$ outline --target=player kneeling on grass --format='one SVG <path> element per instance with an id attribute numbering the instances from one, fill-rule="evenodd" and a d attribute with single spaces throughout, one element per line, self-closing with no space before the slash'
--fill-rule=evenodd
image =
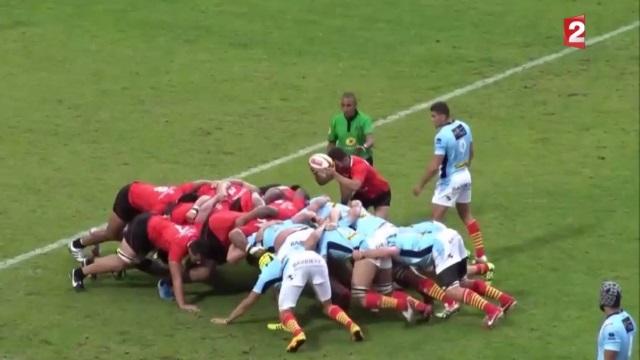
<path id="1" fill-rule="evenodd" d="M 446 289 L 445 294 L 455 300 L 477 308 L 485 312 L 486 316 L 484 322 L 487 327 L 492 327 L 499 318 L 516 304 L 516 300 L 511 296 L 492 287 L 482 280 L 469 280 L 466 276 L 468 255 L 461 236 L 454 230 L 448 228 L 442 224 L 438 224 L 439 229 L 433 232 L 421 234 L 400 233 L 396 236 L 389 238 L 387 246 L 374 249 L 358 251 L 353 254 L 353 258 L 370 258 L 375 259 L 391 256 L 398 262 L 415 267 L 419 269 L 432 265 L 435 267 L 437 283 Z M 484 295 L 499 301 L 500 308 L 484 299 Z"/>
<path id="2" fill-rule="evenodd" d="M 217 324 L 228 325 L 242 315 L 254 304 L 269 285 L 282 281 L 278 302 L 280 320 L 287 331 L 294 335 L 287 347 L 287 352 L 296 352 L 301 345 L 306 341 L 306 335 L 298 323 L 293 311 L 304 288 L 307 284 L 311 284 L 316 294 L 317 298 L 321 303 L 325 314 L 346 327 L 349 331 L 354 341 L 363 341 L 363 335 L 361 330 L 339 306 L 331 304 L 331 291 L 327 266 L 323 259 L 317 253 L 306 250 L 299 245 L 288 246 L 286 251 L 279 253 L 277 257 L 262 250 L 255 254 L 260 256 L 259 261 L 261 273 L 253 289 L 249 294 L 230 314 L 227 318 L 212 318 L 211 321 Z"/>
<path id="3" fill-rule="evenodd" d="M 116 272 L 140 264 L 151 251 L 155 249 L 168 253 L 169 271 L 177 305 L 182 309 L 188 311 L 199 311 L 198 307 L 185 303 L 183 288 L 183 282 L 208 282 L 211 278 L 214 268 L 214 262 L 205 260 L 202 255 L 203 244 L 198 240 L 199 230 L 196 226 L 184 226 L 176 225 L 166 218 L 162 216 L 145 213 L 136 217 L 129 225 L 125 231 L 123 240 L 120 244 L 116 255 L 110 255 L 96 258 L 89 264 L 74 269 L 71 273 L 72 286 L 77 290 L 84 289 L 84 278 L 89 275 Z M 195 266 L 184 272 L 182 261 L 188 256 Z"/>

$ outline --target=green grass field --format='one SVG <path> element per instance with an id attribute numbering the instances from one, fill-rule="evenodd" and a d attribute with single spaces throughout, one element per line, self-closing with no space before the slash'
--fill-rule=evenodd
<path id="1" fill-rule="evenodd" d="M 518 65 L 562 49 L 562 18 L 586 13 L 588 39 L 639 20 L 637 1 L 543 1 L 465 0 L 453 2 L 418 0 L 397 2 L 345 1 L 111 1 L 107 2 L 4 0 L 0 5 L 0 196 L 0 259 L 9 259 L 105 221 L 118 188 L 136 178 L 158 183 L 229 176 L 323 140 L 342 91 L 353 90 L 360 96 L 360 109 L 379 119 Z M 481 328 L 481 314 L 468 308 L 447 321 L 409 327 L 393 314 L 375 316 L 356 310 L 352 316 L 364 326 L 367 342 L 351 344 L 345 332 L 323 317 L 310 298 L 298 307 L 309 341 L 295 357 L 303 359 L 589 359 L 595 356 L 595 340 L 602 316 L 597 307 L 599 283 L 613 278 L 623 285 L 625 307 L 639 320 L 639 84 L 639 36 L 636 28 L 608 40 L 449 101 L 455 113 L 473 126 L 476 152 L 474 163 L 474 211 L 483 228 L 488 254 L 498 267 L 495 284 L 517 296 L 520 306 L 492 332 Z M 286 334 L 268 332 L 264 324 L 277 316 L 273 300 L 267 297 L 241 321 L 229 327 L 213 326 L 208 319 L 227 314 L 251 284 L 255 273 L 243 266 L 221 268 L 219 287 L 189 286 L 189 295 L 204 311 L 197 317 L 157 298 L 154 280 L 132 270 L 123 282 L 106 277 L 87 283 L 87 292 L 78 295 L 69 286 L 68 271 L 75 265 L 64 248 L 0 269 L 0 359 L 268 359 L 285 357 Z M 376 129 L 376 165 L 389 178 L 393 189 L 392 220 L 402 225 L 427 217 L 430 193 L 416 200 L 410 193 L 431 153 L 433 129 L 424 111 Z M 302 157 L 247 178 L 257 184 L 273 182 L 301 183 L 316 192 L 336 193 L 334 185 L 321 189 L 314 185 Z M 449 224 L 461 230 L 460 222 L 450 213 Z M 634 359 L 638 359 L 639 347 L 635 339 Z"/>

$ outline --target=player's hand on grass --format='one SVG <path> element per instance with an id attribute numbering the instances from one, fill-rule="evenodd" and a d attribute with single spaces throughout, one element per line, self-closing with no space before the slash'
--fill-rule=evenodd
<path id="1" fill-rule="evenodd" d="M 196 313 L 200 311 L 199 307 L 195 305 L 189 304 L 182 304 L 184 305 L 179 305 L 180 309 L 192 313 Z"/>
<path id="2" fill-rule="evenodd" d="M 413 192 L 414 196 L 419 196 L 421 193 L 423 189 L 421 186 L 416 186 L 413 188 Z"/>
<path id="3" fill-rule="evenodd" d="M 227 325 L 231 322 L 228 319 L 224 318 L 212 318 L 210 321 L 215 324 L 220 325 Z"/>

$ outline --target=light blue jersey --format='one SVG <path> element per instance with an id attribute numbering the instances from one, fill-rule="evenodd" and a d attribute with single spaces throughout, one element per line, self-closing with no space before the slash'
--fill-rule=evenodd
<path id="1" fill-rule="evenodd" d="M 281 223 L 271 225 L 264 230 L 263 235 L 262 242 L 262 246 L 271 252 L 275 251 L 275 244 L 277 236 L 283 231 L 287 229 L 294 228 L 304 228 L 308 226 L 301 224 L 294 223 L 290 220 L 286 220 Z"/>
<path id="2" fill-rule="evenodd" d="M 403 227 L 399 228 L 401 232 L 408 231 L 412 231 L 417 232 L 421 234 L 432 233 L 438 233 L 443 230 L 447 228 L 444 224 L 434 221 L 426 221 L 414 224 L 407 227 Z"/>
<path id="3" fill-rule="evenodd" d="M 267 266 L 262 269 L 260 274 L 252 290 L 254 293 L 262 294 L 268 290 L 272 286 L 282 281 L 282 276 L 284 269 L 284 267 L 280 260 L 274 258 Z"/>
<path id="4" fill-rule="evenodd" d="M 418 267 L 422 267 L 430 265 L 433 260 L 432 254 L 435 243 L 435 236 L 431 233 L 422 234 L 417 232 L 407 231 L 402 231 L 387 239 L 388 246 L 397 248 L 400 250 L 399 255 L 394 259 L 403 264 Z"/>
<path id="5" fill-rule="evenodd" d="M 597 360 L 605 360 L 604 354 L 605 350 L 617 351 L 616 360 L 626 360 L 631 358 L 632 352 L 633 339 L 636 332 L 636 325 L 630 315 L 622 309 L 620 312 L 609 315 L 605 320 L 599 332 L 598 339 Z"/>
<path id="6" fill-rule="evenodd" d="M 440 170 L 440 178 L 441 184 L 446 183 L 453 173 L 467 169 L 470 159 L 470 150 L 472 142 L 472 136 L 470 127 L 465 123 L 459 120 L 454 121 L 441 127 L 435 136 L 434 145 L 434 151 L 435 155 L 443 155 L 444 157 Z"/>
<path id="7" fill-rule="evenodd" d="M 363 215 L 354 222 L 345 226 L 355 229 L 359 233 L 366 237 L 370 237 L 379 229 L 384 225 L 389 222 L 384 219 L 379 217 L 371 214 L 363 210 Z M 340 226 L 344 226 L 345 224 L 339 223 Z"/>
<path id="8" fill-rule="evenodd" d="M 250 248 L 256 245 L 257 241 L 257 233 L 254 233 L 247 237 L 248 248 Z"/>
<path id="9" fill-rule="evenodd" d="M 316 211 L 316 215 L 317 214 L 319 218 L 324 219 L 328 218 L 330 216 L 331 212 L 334 208 L 338 208 L 340 210 L 341 218 L 346 218 L 348 215 L 349 207 L 345 205 L 337 203 L 331 202 L 327 202 L 326 204 Z"/>
<path id="10" fill-rule="evenodd" d="M 354 249 L 358 249 L 365 238 L 351 228 L 337 228 L 337 229 L 324 232 L 317 245 L 317 252 L 325 258 L 330 257 L 334 259 L 343 260 L 350 258 Z"/>

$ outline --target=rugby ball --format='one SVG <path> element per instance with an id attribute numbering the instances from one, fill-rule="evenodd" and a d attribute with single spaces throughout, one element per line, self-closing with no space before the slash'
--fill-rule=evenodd
<path id="1" fill-rule="evenodd" d="M 331 167 L 333 167 L 334 163 L 332 159 L 327 155 L 322 153 L 317 153 L 312 155 L 311 155 L 308 160 L 308 164 L 312 169 L 317 170 L 327 169 Z"/>

